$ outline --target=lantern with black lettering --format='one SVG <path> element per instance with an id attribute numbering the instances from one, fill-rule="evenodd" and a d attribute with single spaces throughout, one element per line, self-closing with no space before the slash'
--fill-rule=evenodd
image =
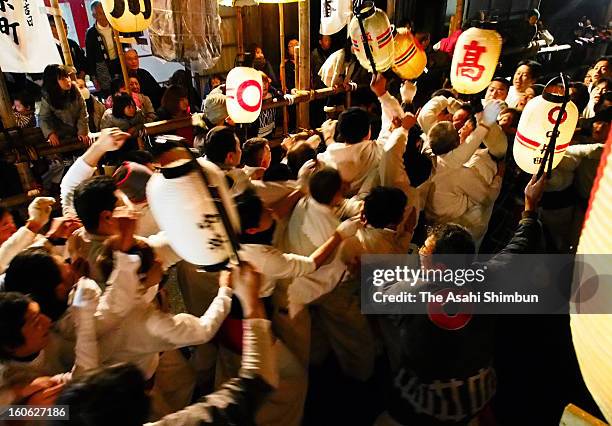
<path id="1" fill-rule="evenodd" d="M 148 28 L 151 22 L 152 10 L 151 0 L 101 0 L 104 12 L 111 26 L 118 31 L 127 33 L 143 31 Z"/>
<path id="2" fill-rule="evenodd" d="M 383 72 L 391 68 L 394 62 L 394 47 L 392 29 L 391 25 L 387 16 L 383 11 L 375 7 L 373 2 L 367 0 L 359 8 L 350 22 L 348 31 L 351 39 L 354 52 L 361 65 L 370 72 L 373 72 L 371 61 L 366 51 L 364 44 L 364 36 L 360 27 L 359 19 L 362 21 L 369 47 L 371 51 L 373 61 L 377 72 Z"/>
<path id="3" fill-rule="evenodd" d="M 462 33 L 459 37 L 454 51 L 451 68 L 451 82 L 454 89 L 463 94 L 473 94 L 478 93 L 486 89 L 492 79 L 498 64 L 502 45 L 502 38 L 495 30 L 472 27 Z"/>
<path id="4" fill-rule="evenodd" d="M 228 73 L 226 81 L 227 110 L 230 117 L 235 123 L 251 123 L 258 119 L 261 110 L 263 94 L 263 89 L 261 72 L 252 68 L 244 67 L 235 67 Z"/>
<path id="5" fill-rule="evenodd" d="M 211 267 L 221 267 L 233 258 L 232 238 L 239 230 L 239 218 L 227 186 L 227 182 L 223 173 L 216 165 L 202 158 L 194 159 L 185 158 L 176 160 L 162 166 L 161 173 L 154 173 L 149 180 L 146 189 L 148 204 L 156 222 L 165 233 L 171 247 L 180 257 L 193 264 Z"/>
<path id="6" fill-rule="evenodd" d="M 518 166 L 527 173 L 534 174 L 538 172 L 543 161 L 550 142 L 557 119 L 561 111 L 564 97 L 546 92 L 542 95 L 530 100 L 522 112 L 513 146 L 513 155 Z M 556 167 L 562 159 L 574 133 L 578 119 L 578 110 L 573 102 L 568 101 L 565 109 L 560 118 L 560 123 L 555 144 L 552 168 Z"/>
<path id="7" fill-rule="evenodd" d="M 394 39 L 395 49 L 395 59 L 392 69 L 401 79 L 412 80 L 418 78 L 423 72 L 427 64 L 427 57 L 420 43 L 411 34 L 407 28 L 398 28 L 397 33 Z"/>

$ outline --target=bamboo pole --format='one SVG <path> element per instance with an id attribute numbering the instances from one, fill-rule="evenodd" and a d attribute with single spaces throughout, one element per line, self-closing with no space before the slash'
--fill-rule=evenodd
<path id="1" fill-rule="evenodd" d="M 310 4 L 310 0 L 303 0 L 298 3 L 299 11 L 299 41 L 300 49 L 299 66 L 297 86 L 299 90 L 310 90 Z M 297 123 L 298 127 L 309 128 L 310 124 L 309 115 L 309 104 L 299 104 L 297 110 Z"/>
<path id="2" fill-rule="evenodd" d="M 73 58 L 72 58 L 67 36 L 62 17 L 61 11 L 58 0 L 51 0 L 51 6 L 53 10 L 54 21 L 59 38 L 60 43 L 64 59 L 64 65 L 74 68 Z M 76 73 L 73 77 L 73 79 L 76 79 Z"/>
<path id="3" fill-rule="evenodd" d="M 121 68 L 125 86 L 127 93 L 131 95 L 131 91 L 129 85 L 129 81 L 127 67 L 125 62 L 124 53 L 121 42 L 120 43 L 119 35 L 118 31 L 113 28 L 113 35 L 116 47 L 118 57 L 120 61 Z"/>
<path id="4" fill-rule="evenodd" d="M 0 68 L 0 117 L 4 128 L 12 128 L 17 126 L 12 108 L 12 104 L 6 85 L 5 79 Z"/>
<path id="5" fill-rule="evenodd" d="M 279 28 L 280 50 L 280 68 L 279 66 L 282 93 L 284 94 L 287 93 L 285 59 L 286 61 L 285 50 L 285 40 L 284 17 L 284 6 L 283 2 L 278 4 L 279 16 Z M 283 134 L 288 134 L 288 112 L 287 107 L 283 107 Z"/>
<path id="6" fill-rule="evenodd" d="M 464 10 L 464 0 L 457 0 L 456 6 L 456 10 L 455 14 L 451 19 L 449 27 L 449 36 L 455 31 L 461 28 Z"/>
<path id="7" fill-rule="evenodd" d="M 237 52 L 238 56 L 242 58 L 244 55 L 244 35 L 243 20 L 242 7 L 237 5 L 236 10 L 237 36 Z"/>

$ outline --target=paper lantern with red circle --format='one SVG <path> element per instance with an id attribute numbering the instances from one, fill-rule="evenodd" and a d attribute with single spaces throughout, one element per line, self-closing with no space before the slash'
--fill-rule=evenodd
<path id="1" fill-rule="evenodd" d="M 465 31 L 459 36 L 453 56 L 451 68 L 451 82 L 454 89 L 463 94 L 473 94 L 478 93 L 486 89 L 492 79 L 498 64 L 502 45 L 502 37 L 494 30 L 472 27 Z"/>
<path id="2" fill-rule="evenodd" d="M 392 69 L 400 78 L 408 80 L 413 80 L 419 77 L 423 72 L 427 64 L 427 57 L 420 43 L 412 35 L 407 28 L 397 28 L 397 34 L 394 39 L 395 49 L 395 57 Z"/>
<path id="3" fill-rule="evenodd" d="M 528 102 L 521 115 L 513 146 L 513 153 L 515 161 L 521 169 L 530 174 L 537 173 L 543 160 L 546 147 L 550 140 L 563 100 L 563 96 L 556 95 L 549 93 L 545 93 Z M 569 101 L 562 117 L 556 142 L 552 166 L 554 168 L 560 163 L 571 140 L 578 121 L 578 110 L 574 103 Z"/>
<path id="4" fill-rule="evenodd" d="M 365 29 L 368 42 L 376 67 L 376 71 L 383 72 L 391 68 L 395 59 L 394 54 L 393 29 L 386 14 L 381 10 L 375 7 L 373 2 L 367 1 L 362 4 L 358 12 L 360 14 Z M 367 55 L 364 47 L 362 34 L 357 16 L 353 16 L 348 29 L 354 52 L 361 65 L 370 72 L 372 72 L 372 67 Z"/>
<path id="5" fill-rule="evenodd" d="M 262 73 L 252 68 L 244 67 L 235 67 L 228 73 L 226 81 L 226 93 L 227 99 L 226 104 L 228 113 L 231 119 L 236 123 L 251 123 L 258 119 L 261 109 L 263 96 Z"/>
<path id="6" fill-rule="evenodd" d="M 152 0 L 101 0 L 103 10 L 111 26 L 118 31 L 127 33 L 143 31 L 149 27 L 151 23 L 152 13 Z"/>

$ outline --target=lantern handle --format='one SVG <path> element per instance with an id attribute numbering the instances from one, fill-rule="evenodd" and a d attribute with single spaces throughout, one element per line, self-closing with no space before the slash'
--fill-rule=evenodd
<path id="1" fill-rule="evenodd" d="M 374 60 L 373 56 L 367 37 L 367 35 L 363 21 L 362 9 L 367 6 L 372 8 L 376 7 L 372 1 L 365 1 L 356 8 L 355 15 L 358 21 L 359 26 L 361 33 L 364 50 L 372 69 L 372 74 L 377 74 L 376 64 Z"/>

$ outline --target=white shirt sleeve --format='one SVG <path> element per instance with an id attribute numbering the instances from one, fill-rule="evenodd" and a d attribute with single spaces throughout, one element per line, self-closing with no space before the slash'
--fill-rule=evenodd
<path id="1" fill-rule="evenodd" d="M 172 348 L 180 348 L 185 346 L 202 344 L 211 340 L 217 332 L 230 311 L 232 291 L 229 287 L 220 287 L 217 295 L 204 314 L 200 317 L 183 313 L 175 315 L 167 314 L 157 310 L 147 319 L 146 328 L 151 335 L 157 336 L 172 346 Z"/>
<path id="2" fill-rule="evenodd" d="M 162 264 L 162 267 L 165 271 L 175 264 L 182 260 L 182 259 L 171 247 L 164 231 L 158 233 L 150 236 L 145 239 L 147 243 L 155 252 L 159 260 Z"/>
<path id="3" fill-rule="evenodd" d="M 60 188 L 61 203 L 63 216 L 77 216 L 74 206 L 74 191 L 79 184 L 93 176 L 96 168 L 88 165 L 81 156 L 75 161 L 61 181 Z"/>
<path id="4" fill-rule="evenodd" d="M 377 142 L 381 144 L 384 144 L 391 134 L 390 128 L 392 121 L 395 117 L 401 118 L 404 114 L 399 101 L 388 92 L 384 92 L 386 93 L 377 99 L 381 102 L 382 114 L 382 122 L 380 134 L 378 135 Z"/>
<path id="5" fill-rule="evenodd" d="M 438 114 L 448 107 L 448 101 L 446 97 L 442 96 L 436 96 L 429 100 L 422 108 L 417 118 L 417 121 L 423 132 L 426 135 L 436 122 Z"/>
<path id="6" fill-rule="evenodd" d="M 8 239 L 0 246 L 0 274 L 4 273 L 15 256 L 17 256 L 22 251 L 30 246 L 35 240 L 37 234 L 29 230 L 26 226 L 20 228 Z"/>

